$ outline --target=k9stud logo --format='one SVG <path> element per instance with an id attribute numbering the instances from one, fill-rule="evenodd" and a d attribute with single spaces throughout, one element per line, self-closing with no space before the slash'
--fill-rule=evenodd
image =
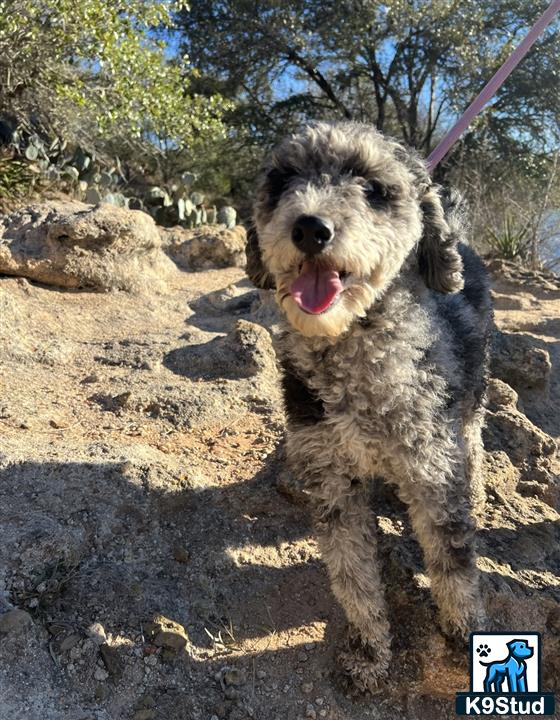
<path id="1" fill-rule="evenodd" d="M 471 683 L 470 692 L 456 693 L 456 711 L 458 715 L 496 715 L 545 716 L 554 714 L 554 694 L 541 692 L 541 638 L 538 632 L 516 632 L 490 633 L 472 633 L 470 645 L 470 675 Z"/>

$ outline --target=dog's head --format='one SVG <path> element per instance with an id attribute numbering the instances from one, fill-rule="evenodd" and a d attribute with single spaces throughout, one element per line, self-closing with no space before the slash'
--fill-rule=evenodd
<path id="1" fill-rule="evenodd" d="M 533 648 L 527 645 L 527 641 L 519 639 L 515 639 L 507 643 L 507 647 L 508 647 L 512 656 L 518 659 L 525 659 L 529 658 L 533 656 Z"/>
<path id="2" fill-rule="evenodd" d="M 271 153 L 260 181 L 247 248 L 249 275 L 258 287 L 276 288 L 277 299 L 292 326 L 306 336 L 336 336 L 346 331 L 356 318 L 362 317 L 414 253 L 413 261 L 429 287 L 442 292 L 453 292 L 461 289 L 461 261 L 450 235 L 437 188 L 432 184 L 424 163 L 412 152 L 368 126 L 355 123 L 319 123 L 287 138 Z"/>

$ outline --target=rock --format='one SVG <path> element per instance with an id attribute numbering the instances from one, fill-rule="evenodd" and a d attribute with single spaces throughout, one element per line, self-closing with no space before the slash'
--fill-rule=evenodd
<path id="1" fill-rule="evenodd" d="M 246 683 L 246 677 L 244 672 L 236 668 L 226 668 L 223 672 L 223 680 L 226 686 L 240 686 Z"/>
<path id="2" fill-rule="evenodd" d="M 540 288 L 545 290 L 556 291 L 560 290 L 560 277 L 551 271 L 546 271 L 532 270 L 514 262 L 498 258 L 487 259 L 487 266 L 491 273 L 499 280 L 506 280 L 512 283 L 517 284 L 527 285 Z"/>
<path id="3" fill-rule="evenodd" d="M 147 708 L 142 709 L 138 710 L 134 713 L 133 720 L 153 720 L 156 715 L 155 710 Z"/>
<path id="4" fill-rule="evenodd" d="M 488 385 L 487 393 L 488 399 L 488 408 L 494 411 L 501 407 L 512 408 L 517 408 L 518 400 L 518 394 L 507 383 L 495 378 L 490 378 Z"/>
<path id="5" fill-rule="evenodd" d="M 107 637 L 106 632 L 104 628 L 101 623 L 95 622 L 90 625 L 87 629 L 86 632 L 89 638 L 93 640 L 95 644 L 100 646 L 107 642 Z"/>
<path id="6" fill-rule="evenodd" d="M 146 214 L 103 204 L 93 207 L 74 201 L 53 201 L 21 209 L 0 220 L 0 273 L 25 277 L 45 284 L 68 288 L 139 291 L 147 288 L 158 291 L 166 290 L 166 278 L 174 272 L 173 266 L 161 250 L 161 239 L 153 220 Z"/>
<path id="7" fill-rule="evenodd" d="M 73 633 L 64 638 L 61 642 L 59 647 L 61 652 L 67 652 L 72 648 L 77 645 L 81 638 L 79 634 Z"/>
<path id="8" fill-rule="evenodd" d="M 553 461 L 557 448 L 555 440 L 535 425 L 522 413 L 515 406 L 516 395 L 506 384 L 494 381 L 490 384 L 489 401 L 486 426 L 483 432 L 484 445 L 487 453 L 495 455 L 500 452 L 506 456 L 519 473 L 519 479 L 525 482 L 536 482 L 553 486 L 556 482 L 556 476 L 553 470 Z M 524 485 L 520 489 L 524 495 L 528 494 L 533 486 Z M 542 495 L 544 500 L 548 497 L 547 492 L 543 490 Z M 554 492 L 550 495 L 551 503 L 556 496 Z M 511 478 L 511 473 L 507 469 L 506 475 Z"/>
<path id="9" fill-rule="evenodd" d="M 97 403 L 105 410 L 118 414 L 123 410 L 127 409 L 130 405 L 132 393 L 130 391 L 126 391 L 115 396 L 113 396 L 103 393 L 96 393 L 89 397 L 89 400 Z"/>
<path id="10" fill-rule="evenodd" d="M 305 489 L 303 482 L 287 469 L 283 469 L 278 474 L 276 480 L 276 488 L 278 492 L 291 502 L 297 505 L 307 505 L 309 501 L 309 496 Z"/>
<path id="11" fill-rule="evenodd" d="M 167 364 L 174 371 L 192 378 L 214 379 L 219 378 L 240 379 L 254 376 L 263 371 L 275 373 L 276 361 L 270 335 L 264 327 L 242 319 L 236 322 L 234 329 L 226 336 L 217 337 L 209 342 L 198 345 L 192 345 L 170 352 L 167 357 Z"/>
<path id="12" fill-rule="evenodd" d="M 112 647 L 106 643 L 104 643 L 99 648 L 101 657 L 110 677 L 116 679 L 120 678 L 122 674 L 124 665 L 119 653 L 116 648 Z"/>
<path id="13" fill-rule="evenodd" d="M 99 381 L 99 376 L 96 374 L 90 374 L 83 378 L 80 382 L 80 384 L 91 384 L 95 383 Z"/>
<path id="14" fill-rule="evenodd" d="M 97 683 L 94 692 L 96 700 L 100 703 L 105 701 L 110 695 L 110 690 L 107 684 L 101 683 Z"/>
<path id="15" fill-rule="evenodd" d="M 546 350 L 536 347 L 534 338 L 519 334 L 496 331 L 493 342 L 491 360 L 491 374 L 515 388 L 520 387 L 524 388 L 528 387 L 545 388 L 548 384 L 551 367 L 550 355 Z"/>
<path id="16" fill-rule="evenodd" d="M 190 644 L 187 632 L 183 626 L 168 618 L 162 615 L 156 615 L 150 623 L 146 624 L 144 630 L 147 637 L 155 646 L 164 648 L 173 652 L 177 652 L 185 648 Z"/>
<path id="17" fill-rule="evenodd" d="M 180 268 L 190 270 L 197 270 L 228 267 L 244 267 L 246 262 L 245 248 L 246 242 L 246 232 L 243 226 L 239 226 L 229 229 L 219 226 L 204 225 L 191 230 L 176 228 L 170 230 L 160 229 L 164 249 Z"/>
<path id="18" fill-rule="evenodd" d="M 490 451 L 504 449 L 507 454 L 516 466 L 533 458 L 551 457 L 556 452 L 556 441 L 537 427 L 524 415 L 513 407 L 503 407 L 494 412 L 488 411 L 487 429 L 484 436 L 485 448 Z"/>
<path id="19" fill-rule="evenodd" d="M 173 550 L 173 558 L 178 562 L 184 564 L 188 563 L 190 559 L 190 555 L 188 551 L 184 548 L 180 546 L 176 546 Z"/>
<path id="20" fill-rule="evenodd" d="M 33 621 L 31 616 L 26 611 L 16 608 L 0 615 L 0 635 L 17 634 L 22 632 L 27 628 L 33 625 Z"/>
<path id="21" fill-rule="evenodd" d="M 108 676 L 108 675 L 107 671 L 102 668 L 98 667 L 97 666 L 94 672 L 94 679 L 101 682 L 107 680 Z"/>

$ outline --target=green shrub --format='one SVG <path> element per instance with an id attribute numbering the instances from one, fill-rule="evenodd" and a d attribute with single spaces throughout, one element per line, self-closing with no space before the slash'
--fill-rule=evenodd
<path id="1" fill-rule="evenodd" d="M 15 160 L 8 156 L 0 156 L 0 198 L 6 198 L 10 199 L 28 194 L 34 185 L 35 175 L 27 163 L 17 160 Z"/>

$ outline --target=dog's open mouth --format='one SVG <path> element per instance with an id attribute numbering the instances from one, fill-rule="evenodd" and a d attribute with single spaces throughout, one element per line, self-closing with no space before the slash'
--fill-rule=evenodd
<path id="1" fill-rule="evenodd" d="M 346 272 L 322 265 L 312 260 L 306 260 L 302 264 L 298 278 L 293 283 L 290 291 L 293 299 L 302 310 L 311 314 L 321 314 L 330 308 L 344 290 L 344 282 L 348 276 Z"/>

